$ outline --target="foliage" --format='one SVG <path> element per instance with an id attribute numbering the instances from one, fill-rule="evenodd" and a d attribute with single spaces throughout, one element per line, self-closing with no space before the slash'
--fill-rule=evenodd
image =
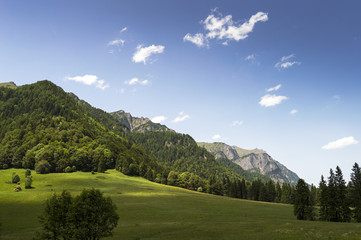
<path id="1" fill-rule="evenodd" d="M 25 173 L 25 177 L 30 177 L 31 175 L 31 170 L 29 169 L 27 169 Z"/>
<path id="2" fill-rule="evenodd" d="M 16 183 L 20 182 L 20 178 L 19 175 L 14 172 L 12 175 L 12 183 L 18 184 Z"/>
<path id="3" fill-rule="evenodd" d="M 299 179 L 296 188 L 295 195 L 294 214 L 297 218 L 299 220 L 314 220 L 314 208 L 313 203 L 311 199 L 310 191 L 307 184 L 306 183 L 303 179 Z"/>
<path id="4" fill-rule="evenodd" d="M 31 176 L 27 176 L 29 177 L 26 177 L 25 184 L 25 189 L 31 189 L 32 187 L 32 183 L 33 181 Z"/>
<path id="5" fill-rule="evenodd" d="M 351 200 L 351 204 L 354 209 L 353 214 L 357 222 L 361 222 L 361 170 L 358 164 L 356 163 L 355 163 L 352 169 L 350 187 Z"/>
<path id="6" fill-rule="evenodd" d="M 43 231 L 38 235 L 42 239 L 63 239 L 96 240 L 105 237 L 112 236 L 112 231 L 117 225 L 119 217 L 116 211 L 116 207 L 108 196 L 106 199 L 99 190 L 91 189 L 84 189 L 79 196 L 72 198 L 69 192 L 64 191 L 59 195 L 54 194 L 51 198 L 47 200 L 44 211 L 40 217 L 40 221 L 43 227 Z"/>

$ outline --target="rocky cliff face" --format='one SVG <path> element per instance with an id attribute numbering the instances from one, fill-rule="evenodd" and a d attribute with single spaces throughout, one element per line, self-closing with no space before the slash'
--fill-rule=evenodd
<path id="1" fill-rule="evenodd" d="M 230 146 L 226 144 L 222 143 L 198 143 L 198 145 L 205 148 L 213 154 L 217 158 L 226 158 L 232 161 L 240 166 L 245 170 L 246 170 L 268 176 L 274 181 L 281 183 L 285 183 L 296 184 L 299 178 L 296 173 L 292 172 L 283 165 L 274 159 L 263 150 L 259 149 L 248 150 L 244 149 L 234 146 Z"/>
<path id="2" fill-rule="evenodd" d="M 174 131 L 163 125 L 162 125 L 158 123 L 153 123 L 150 119 L 142 117 L 138 118 L 139 117 L 134 117 L 129 113 L 127 113 L 122 110 L 116 112 L 110 113 L 112 115 L 127 126 L 130 130 L 132 132 L 138 132 L 159 131 Z"/>

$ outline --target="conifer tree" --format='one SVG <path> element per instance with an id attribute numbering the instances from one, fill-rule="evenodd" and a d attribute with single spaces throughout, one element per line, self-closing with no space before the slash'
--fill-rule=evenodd
<path id="1" fill-rule="evenodd" d="M 344 179 L 343 180 L 343 175 L 341 170 L 338 165 L 336 168 L 335 181 L 336 193 L 335 197 L 336 203 L 336 220 L 340 222 L 346 222 L 350 221 L 351 217 L 351 212 L 349 206 L 349 202 L 347 196 L 347 192 L 346 183 Z"/>
<path id="2" fill-rule="evenodd" d="M 354 208 L 353 215 L 357 222 L 361 222 L 361 170 L 358 164 L 356 163 L 355 163 L 352 169 L 351 178 L 351 185 L 350 189 L 351 203 Z"/>
<path id="3" fill-rule="evenodd" d="M 295 195 L 294 214 L 297 218 L 299 220 L 314 220 L 314 209 L 312 205 L 311 206 L 310 196 L 310 192 L 308 186 L 303 179 L 299 179 L 296 188 Z"/>
<path id="4" fill-rule="evenodd" d="M 319 207 L 320 205 L 319 211 L 320 215 L 320 219 L 323 220 L 327 221 L 328 219 L 328 215 L 327 211 L 328 205 L 328 188 L 325 180 L 324 179 L 323 175 L 321 175 L 321 180 L 319 184 Z"/>

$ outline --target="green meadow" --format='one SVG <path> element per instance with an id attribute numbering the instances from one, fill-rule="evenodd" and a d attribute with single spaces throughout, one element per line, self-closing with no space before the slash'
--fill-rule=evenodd
<path id="1" fill-rule="evenodd" d="M 132 177 L 126 176 L 114 170 L 110 170 L 105 173 L 98 173 L 94 174 L 82 172 L 68 173 L 59 173 L 40 175 L 32 171 L 34 189 L 24 189 L 24 178 L 25 170 L 21 169 L 0 170 L 0 239 L 31 239 L 36 231 L 41 229 L 37 216 L 42 212 L 45 200 L 53 194 L 58 193 L 65 189 L 77 196 L 83 188 L 97 188 L 104 192 L 104 196 L 110 196 L 118 208 L 120 219 L 114 233 L 113 239 L 236 239 L 361 239 L 361 224 L 353 223 L 340 223 L 297 221 L 293 215 L 293 207 L 290 205 L 249 201 L 205 194 L 151 182 L 139 177 Z M 12 172 L 18 173 L 21 178 L 22 191 L 14 193 L 15 184 L 10 184 Z"/>

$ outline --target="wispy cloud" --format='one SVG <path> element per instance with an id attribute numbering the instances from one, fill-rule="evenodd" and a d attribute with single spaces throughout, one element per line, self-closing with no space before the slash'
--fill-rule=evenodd
<path id="1" fill-rule="evenodd" d="M 267 94 L 268 95 L 263 96 L 260 101 L 259 103 L 261 106 L 268 107 L 274 106 L 279 104 L 283 101 L 288 99 L 288 97 L 284 96 L 271 95 Z"/>
<path id="2" fill-rule="evenodd" d="M 179 115 L 171 122 L 179 123 L 177 122 L 182 122 L 190 118 L 190 116 L 185 114 L 184 112 L 180 112 Z"/>
<path id="3" fill-rule="evenodd" d="M 240 126 L 244 124 L 243 123 L 242 121 L 236 121 L 238 120 L 234 121 L 233 121 L 231 125 L 232 127 L 236 126 Z"/>
<path id="4" fill-rule="evenodd" d="M 280 84 L 276 86 L 268 89 L 265 91 L 269 92 L 276 91 L 280 89 L 282 85 Z"/>
<path id="5" fill-rule="evenodd" d="M 183 41 L 188 41 L 193 43 L 199 47 L 202 47 L 207 45 L 206 43 L 207 41 L 203 34 L 202 33 L 198 33 L 192 36 L 192 35 L 188 33 L 184 36 Z"/>
<path id="6" fill-rule="evenodd" d="M 124 83 L 128 85 L 138 85 L 136 84 L 144 85 L 148 85 L 149 83 L 149 81 L 147 80 L 140 80 L 137 78 L 133 78 L 131 79 L 124 82 Z"/>
<path id="7" fill-rule="evenodd" d="M 168 119 L 166 118 L 168 117 L 162 116 L 157 116 L 151 119 L 151 121 L 155 123 L 160 123 Z"/>
<path id="8" fill-rule="evenodd" d="M 296 109 L 294 109 L 290 111 L 290 114 L 295 114 L 299 111 Z"/>
<path id="9" fill-rule="evenodd" d="M 110 41 L 108 44 L 108 46 L 123 46 L 125 42 L 125 40 L 121 39 L 117 39 Z"/>
<path id="10" fill-rule="evenodd" d="M 355 137 L 351 136 L 349 137 L 345 137 L 331 142 L 326 145 L 322 146 L 322 149 L 327 150 L 343 148 L 351 145 L 358 144 L 358 141 L 353 138 Z"/>
<path id="11" fill-rule="evenodd" d="M 146 64 L 147 60 L 152 54 L 156 54 L 163 53 L 165 48 L 164 46 L 160 45 L 153 45 L 146 47 L 142 47 L 142 45 L 138 45 L 137 49 L 133 56 L 133 62 L 137 63 L 142 62 L 145 64 Z"/>
<path id="12" fill-rule="evenodd" d="M 228 41 L 232 40 L 237 41 L 242 40 L 248 37 L 253 30 L 257 22 L 264 22 L 268 20 L 268 14 L 263 12 L 259 12 L 253 15 L 246 21 L 241 24 L 232 20 L 232 15 L 228 15 L 224 17 L 220 14 L 215 13 L 218 10 L 213 10 L 211 14 L 204 20 L 201 21 L 201 24 L 203 24 L 206 31 L 205 33 L 196 33 L 193 37 L 190 33 L 186 34 L 184 38 L 187 38 L 188 41 L 192 42 L 198 46 L 202 42 L 199 40 L 200 36 L 203 40 L 206 39 L 211 39 L 226 40 L 221 43 L 224 45 L 228 45 Z M 198 41 L 190 41 L 190 39 L 195 39 L 195 36 L 198 36 Z"/>
<path id="13" fill-rule="evenodd" d="M 120 33 L 127 31 L 127 27 L 123 27 L 120 31 Z"/>
<path id="14" fill-rule="evenodd" d="M 94 85 L 98 88 L 102 89 L 103 90 L 109 87 L 109 84 L 106 84 L 104 80 L 100 80 L 96 75 L 84 75 L 84 76 L 66 77 L 64 78 L 67 80 L 68 80 L 79 82 L 88 85 Z"/>
<path id="15" fill-rule="evenodd" d="M 294 61 L 289 61 L 290 59 L 295 58 L 295 55 L 293 54 L 289 54 L 291 55 L 281 57 L 281 60 L 275 64 L 275 67 L 280 70 L 283 69 L 285 69 L 293 66 L 294 65 L 300 65 L 301 63 L 302 62 Z"/>

